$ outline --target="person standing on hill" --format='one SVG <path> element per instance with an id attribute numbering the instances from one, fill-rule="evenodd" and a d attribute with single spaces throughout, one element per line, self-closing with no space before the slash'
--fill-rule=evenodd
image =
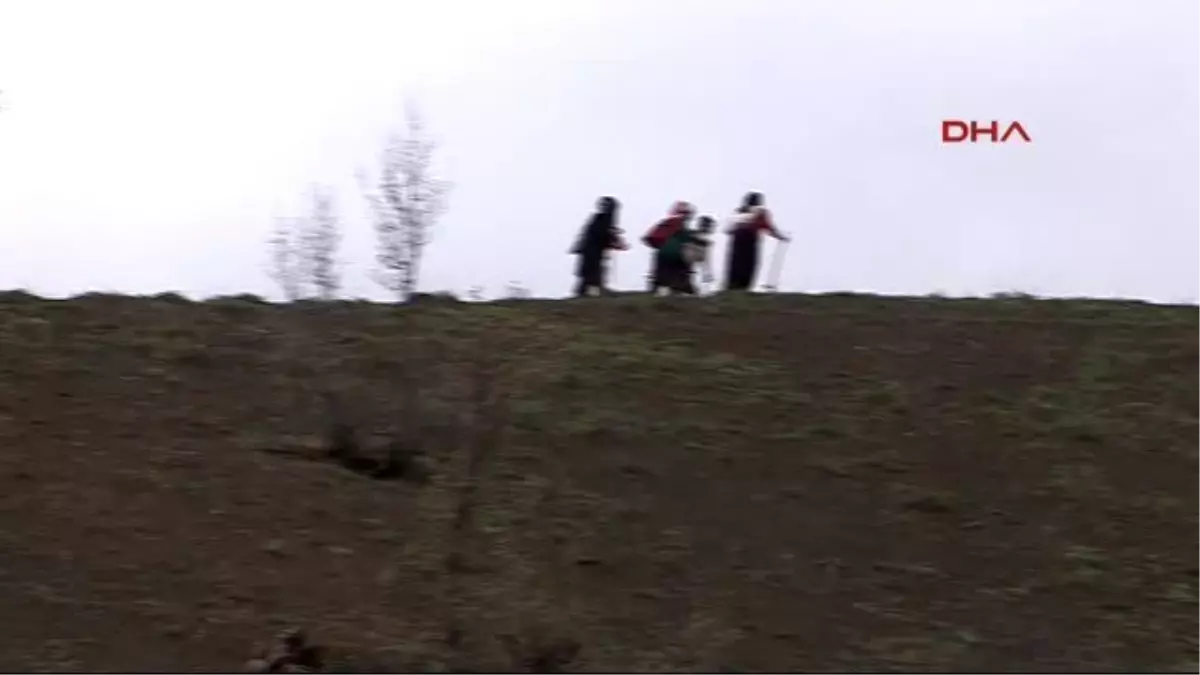
<path id="1" fill-rule="evenodd" d="M 642 238 L 643 243 L 654 250 L 649 278 L 649 288 L 652 293 L 660 293 L 678 284 L 679 275 L 686 272 L 686 265 L 682 257 L 682 240 L 678 235 L 686 233 L 687 225 L 695 210 L 691 204 L 685 201 L 677 201 L 672 206 L 667 217 L 655 224 Z"/>
<path id="2" fill-rule="evenodd" d="M 742 205 L 738 208 L 725 231 L 731 239 L 728 251 L 725 290 L 747 291 L 752 288 L 758 268 L 761 234 L 765 232 L 777 240 L 783 242 L 789 241 L 788 237 L 775 228 L 770 212 L 765 208 L 762 193 L 750 192 L 744 197 Z"/>
<path id="3" fill-rule="evenodd" d="M 706 286 L 712 282 L 713 276 L 711 269 L 711 236 L 716 224 L 715 220 L 710 216 L 702 216 L 698 219 L 696 228 L 688 231 L 682 246 L 682 255 L 685 266 L 685 273 L 681 281 L 681 291 L 691 295 L 697 295 L 697 287 L 694 282 L 694 277 L 697 266 L 701 274 L 701 283 Z"/>
<path id="4" fill-rule="evenodd" d="M 598 200 L 596 210 L 584 226 L 569 253 L 578 256 L 576 273 L 578 280 L 575 289 L 575 296 L 599 296 L 606 288 L 606 279 L 605 258 L 610 250 L 628 250 L 628 245 L 622 237 L 622 231 L 618 226 L 618 215 L 620 204 L 614 197 L 606 196 Z"/>
<path id="5" fill-rule="evenodd" d="M 659 249 L 660 287 L 671 293 L 697 296 L 697 288 L 694 282 L 695 268 L 700 265 L 705 283 L 711 280 L 711 273 L 707 261 L 708 250 L 710 243 L 709 237 L 715 225 L 715 221 L 711 217 L 705 216 L 698 219 L 696 229 L 684 227 L 679 229 L 666 240 Z"/>

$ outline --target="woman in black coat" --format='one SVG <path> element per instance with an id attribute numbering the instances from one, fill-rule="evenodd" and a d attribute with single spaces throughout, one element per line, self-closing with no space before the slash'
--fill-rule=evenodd
<path id="1" fill-rule="evenodd" d="M 625 250 L 629 247 L 624 241 L 617 223 L 620 203 L 615 198 L 606 196 L 598 199 L 596 212 L 589 218 L 571 250 L 578 258 L 576 273 L 578 280 L 574 292 L 577 297 L 588 295 L 599 295 L 605 288 L 605 257 L 609 250 Z"/>
<path id="2" fill-rule="evenodd" d="M 750 192 L 744 197 L 742 205 L 738 208 L 726 229 L 726 233 L 731 237 L 727 262 L 725 290 L 751 290 L 758 268 L 761 244 L 761 236 L 764 232 L 780 241 L 788 241 L 788 237 L 777 230 L 774 225 L 770 214 L 764 205 L 762 193 Z"/>

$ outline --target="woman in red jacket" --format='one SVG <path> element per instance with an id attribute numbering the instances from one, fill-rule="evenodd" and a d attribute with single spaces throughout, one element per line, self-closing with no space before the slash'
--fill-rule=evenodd
<path id="1" fill-rule="evenodd" d="M 761 234 L 765 232 L 779 241 L 789 241 L 788 237 L 775 228 L 771 215 L 763 204 L 764 200 L 761 193 L 751 192 L 746 195 L 727 227 L 726 232 L 731 238 L 727 263 L 725 290 L 750 290 L 753 286 L 758 267 Z"/>
<path id="2" fill-rule="evenodd" d="M 674 259 L 663 250 L 664 245 L 679 233 L 686 228 L 695 211 L 695 207 L 687 201 L 677 201 L 672 206 L 667 217 L 655 224 L 642 238 L 643 243 L 654 250 L 651 262 L 651 267 L 648 277 L 648 285 L 651 293 L 658 293 L 660 289 L 672 287 L 672 280 L 677 277 L 682 261 Z"/>

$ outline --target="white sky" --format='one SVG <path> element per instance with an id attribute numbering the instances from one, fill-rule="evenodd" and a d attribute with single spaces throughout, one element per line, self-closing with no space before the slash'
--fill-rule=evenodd
<path id="1" fill-rule="evenodd" d="M 676 199 L 690 199 L 706 212 L 725 217 L 749 188 L 763 191 L 781 226 L 795 235 L 783 279 L 784 290 L 975 294 L 1014 290 L 1050 295 L 1119 296 L 1194 302 L 1200 295 L 1200 8 L 1196 0 L 469 0 L 278 2 L 264 0 L 148 1 L 0 0 L 0 286 L 57 295 L 87 290 L 276 293 L 263 271 L 272 216 L 298 213 L 311 182 L 336 186 L 347 231 L 347 294 L 384 298 L 370 278 L 372 236 L 354 175 L 374 162 L 386 132 L 399 122 L 405 95 L 417 98 L 442 145 L 442 172 L 457 185 L 428 255 L 422 290 L 487 288 L 492 295 L 514 279 L 543 295 L 564 295 L 573 281 L 566 248 L 601 193 L 623 199 L 623 226 L 639 235 Z M 943 146 L 939 126 L 942 118 L 1021 120 L 1033 144 Z M 641 288 L 649 256 L 641 247 L 620 257 L 616 287 Z"/>

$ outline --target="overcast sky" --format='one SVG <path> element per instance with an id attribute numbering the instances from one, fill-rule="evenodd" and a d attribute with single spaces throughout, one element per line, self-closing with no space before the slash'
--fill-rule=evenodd
<path id="1" fill-rule="evenodd" d="M 781 227 L 794 235 L 783 275 L 783 290 L 974 294 L 1014 290 L 1046 295 L 1118 296 L 1195 302 L 1200 293 L 1200 4 L 1193 0 L 632 0 L 144 1 L 0 0 L 0 286 L 58 295 L 88 290 L 276 293 L 263 271 L 272 217 L 302 212 L 305 192 L 314 181 L 336 187 L 346 228 L 347 295 L 383 297 L 370 278 L 372 235 L 354 173 L 374 164 L 383 138 L 400 120 L 406 95 L 418 100 L 442 145 L 440 169 L 456 186 L 428 254 L 422 290 L 485 288 L 493 295 L 513 279 L 545 296 L 565 295 L 573 279 L 567 248 L 599 194 L 623 200 L 623 226 L 639 235 L 677 199 L 693 200 L 703 212 L 726 217 L 746 190 L 762 190 Z M 944 118 L 1019 121 L 1034 139 L 1031 143 L 942 145 L 939 124 Z M 619 258 L 616 287 L 641 288 L 649 254 L 640 246 Z"/>

